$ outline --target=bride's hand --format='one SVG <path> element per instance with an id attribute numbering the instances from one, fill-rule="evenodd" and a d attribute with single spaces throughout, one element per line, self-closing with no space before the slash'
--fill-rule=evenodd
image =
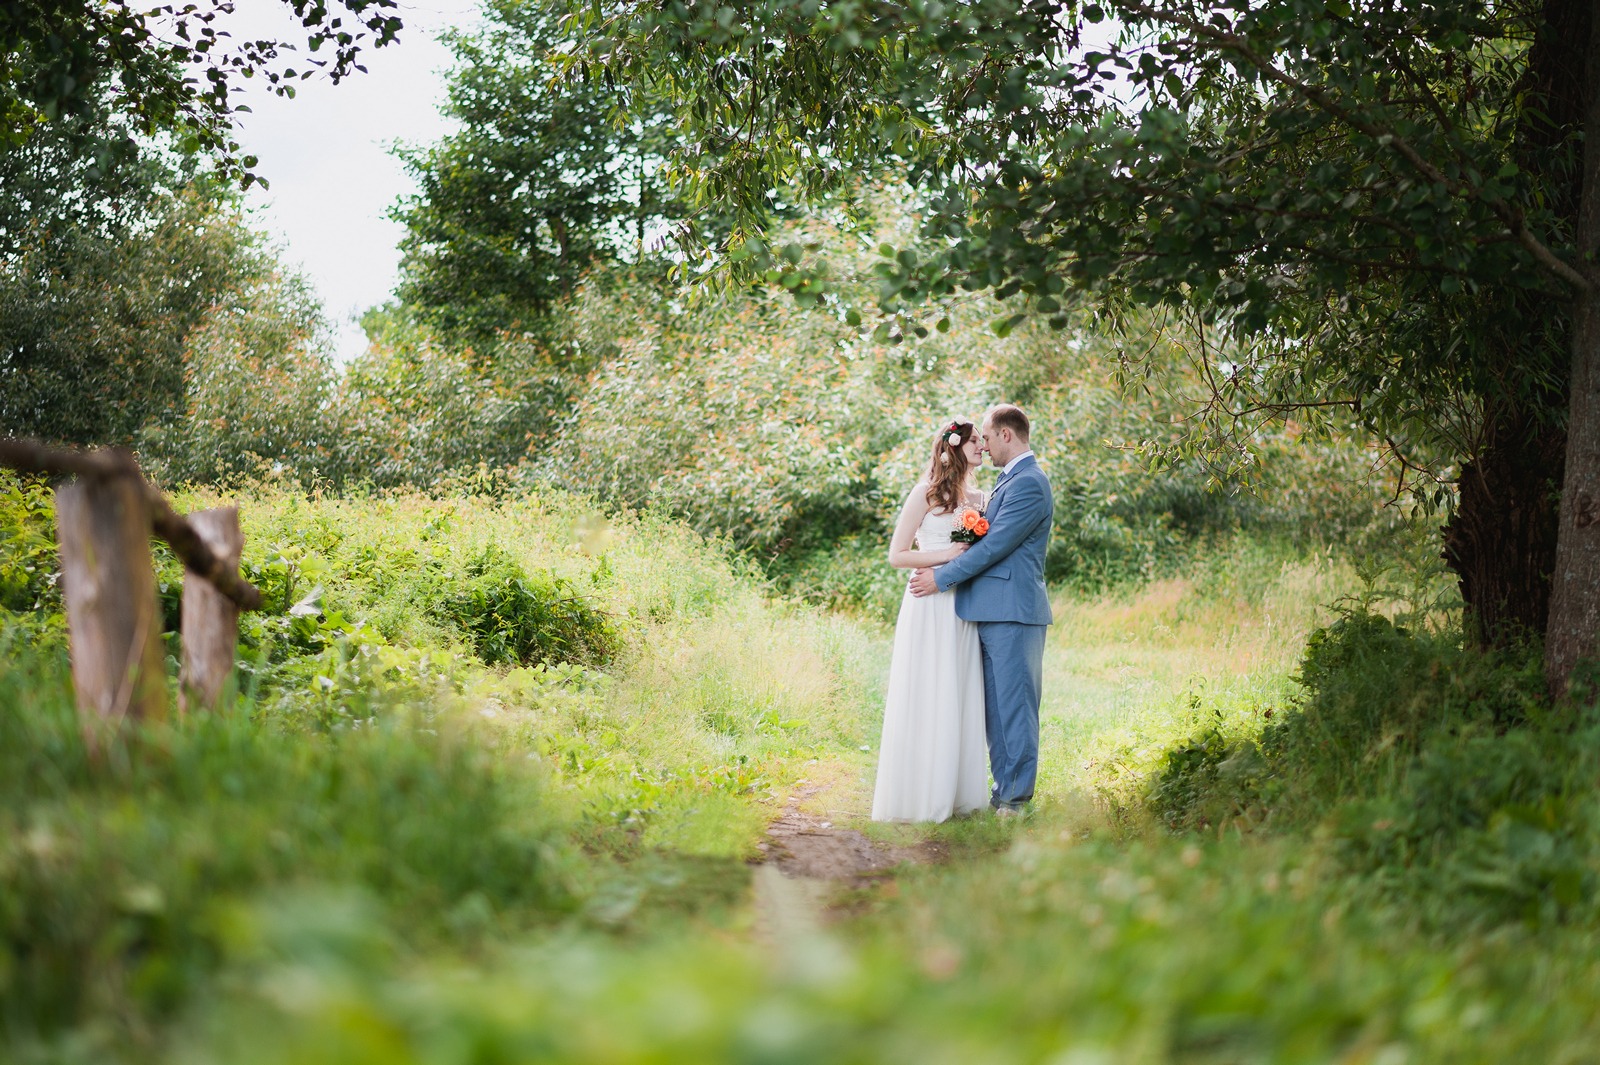
<path id="1" fill-rule="evenodd" d="M 943 559 L 943 562 L 953 561 L 966 551 L 972 545 L 958 542 L 951 544 Z"/>

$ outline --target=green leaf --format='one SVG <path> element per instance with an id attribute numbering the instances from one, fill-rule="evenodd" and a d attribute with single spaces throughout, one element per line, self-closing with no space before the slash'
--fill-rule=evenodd
<path id="1" fill-rule="evenodd" d="M 1009 336 L 1016 326 L 1024 321 L 1028 317 L 1024 314 L 1015 314 L 997 320 L 991 325 L 996 336 L 1003 338 Z"/>

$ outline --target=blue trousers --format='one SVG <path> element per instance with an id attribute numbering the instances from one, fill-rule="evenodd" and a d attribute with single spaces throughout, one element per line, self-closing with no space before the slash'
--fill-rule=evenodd
<path id="1" fill-rule="evenodd" d="M 1047 626 L 1007 622 L 980 622 L 977 626 L 981 649 L 986 703 L 985 721 L 993 787 L 990 806 L 1017 806 L 1032 799 L 1036 782 L 1039 738 L 1039 713 L 1042 685 L 1042 664 Z"/>

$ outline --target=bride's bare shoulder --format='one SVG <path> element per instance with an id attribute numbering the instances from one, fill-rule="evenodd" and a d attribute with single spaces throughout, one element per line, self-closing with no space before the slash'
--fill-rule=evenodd
<path id="1" fill-rule="evenodd" d="M 920 509 L 925 511 L 929 505 L 928 500 L 929 482 L 925 479 L 921 479 L 911 488 L 906 497 L 904 505 L 906 509 Z"/>

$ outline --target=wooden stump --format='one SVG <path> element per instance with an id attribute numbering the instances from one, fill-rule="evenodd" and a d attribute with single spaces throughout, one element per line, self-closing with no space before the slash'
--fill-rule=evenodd
<path id="1" fill-rule="evenodd" d="M 215 708 L 235 662 L 239 609 L 235 603 L 216 589 L 210 581 L 186 567 L 183 589 L 181 627 L 183 652 L 180 673 L 179 712 Z M 243 539 L 235 506 L 190 513 L 187 520 L 214 555 L 228 567 L 236 571 L 242 551 Z"/>
<path id="2" fill-rule="evenodd" d="M 123 719 L 161 720 L 166 716 L 166 692 L 159 606 L 150 546 L 151 520 L 140 481 L 134 476 L 84 476 L 56 492 L 58 533 L 72 668 L 78 704 L 89 727 L 120 724 Z"/>

